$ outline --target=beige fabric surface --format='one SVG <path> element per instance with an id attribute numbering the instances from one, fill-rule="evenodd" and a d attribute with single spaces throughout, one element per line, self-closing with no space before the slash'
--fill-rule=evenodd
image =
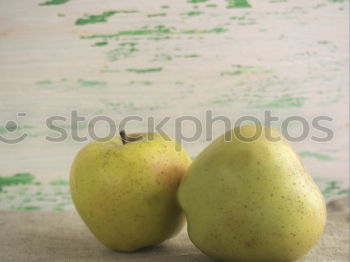
<path id="1" fill-rule="evenodd" d="M 177 261 L 193 262 L 198 261 L 214 261 L 197 250 L 190 241 L 185 230 L 176 237 L 159 246 L 128 254 L 115 252 L 104 247 L 93 237 L 75 212 L 31 211 L 0 211 L 0 261 L 113 261 L 129 262 L 134 261 L 164 261 L 168 262 Z M 331 262 L 348 261 L 349 253 L 349 202 L 347 198 L 332 201 L 328 205 L 328 221 L 325 234 L 316 247 L 300 261 L 321 262 Z"/>

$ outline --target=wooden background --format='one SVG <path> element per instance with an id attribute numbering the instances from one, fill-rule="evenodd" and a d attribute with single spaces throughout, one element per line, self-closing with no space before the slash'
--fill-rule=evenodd
<path id="1" fill-rule="evenodd" d="M 328 200 L 348 193 L 348 132 L 349 60 L 348 23 L 349 2 L 342 0 L 184 0 L 171 1 L 159 0 L 146 1 L 84 0 L 14 1 L 0 0 L 0 137 L 12 140 L 24 134 L 28 135 L 24 141 L 12 145 L 0 142 L 0 209 L 11 210 L 72 210 L 67 180 L 72 159 L 79 149 L 88 142 L 75 142 L 71 132 L 78 132 L 80 136 L 88 134 L 88 121 L 101 114 L 110 117 L 117 122 L 130 115 L 154 118 L 157 123 L 167 116 L 172 119 L 164 126 L 164 131 L 175 137 L 175 119 L 184 115 L 193 116 L 203 121 L 208 110 L 215 116 L 222 115 L 234 121 L 243 116 L 253 116 L 263 121 L 266 109 L 279 118 L 273 125 L 279 129 L 284 120 L 291 116 L 302 116 L 311 124 L 313 117 L 327 116 L 333 119 L 325 124 L 335 135 L 329 142 L 315 142 L 310 137 L 324 135 L 311 126 L 308 138 L 293 144 Z M 67 132 L 67 139 L 61 142 L 48 142 L 45 137 L 59 134 L 46 126 L 45 121 L 52 116 L 64 116 L 68 121 L 56 121 L 55 125 Z M 183 143 L 194 158 L 211 141 L 204 134 L 196 142 Z M 134 121 L 127 126 L 128 131 L 147 131 L 147 122 L 138 123 Z M 73 126 L 70 120 L 73 109 L 87 119 Z M 109 133 L 106 123 L 100 121 L 96 127 L 96 134 L 103 136 Z M 290 134 L 298 135 L 302 127 L 300 123 L 292 122 L 289 127 Z M 192 124 L 183 122 L 184 135 L 191 136 L 195 130 Z M 213 134 L 214 138 L 224 132 L 224 125 L 215 122 Z"/>

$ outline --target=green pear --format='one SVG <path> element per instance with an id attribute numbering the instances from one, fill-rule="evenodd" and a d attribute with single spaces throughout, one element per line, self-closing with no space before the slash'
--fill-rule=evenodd
<path id="1" fill-rule="evenodd" d="M 109 138 L 93 142 L 84 147 L 77 155 L 71 167 L 70 180 L 71 195 L 76 208 L 83 221 L 95 236 L 99 240 L 106 246 L 112 249 L 120 251 L 134 251 L 141 248 L 158 244 L 178 233 L 184 223 L 185 219 L 176 197 L 177 190 L 181 180 L 191 162 L 190 156 L 179 144 L 167 135 L 158 133 L 140 133 L 127 136 Z"/>
<path id="2" fill-rule="evenodd" d="M 189 237 L 198 248 L 211 257 L 221 261 L 234 262 L 282 262 L 293 261 L 307 253 L 322 235 L 326 220 L 326 211 L 324 199 L 317 186 L 304 168 L 298 156 L 291 146 L 278 131 L 263 126 L 247 125 L 229 131 L 210 144 L 193 162 L 181 183 L 178 194 L 179 203 L 183 209 L 187 219 Z"/>

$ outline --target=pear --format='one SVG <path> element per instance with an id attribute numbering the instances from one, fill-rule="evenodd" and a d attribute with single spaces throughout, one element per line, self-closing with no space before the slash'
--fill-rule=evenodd
<path id="1" fill-rule="evenodd" d="M 175 141 L 167 135 L 158 133 L 148 133 L 132 134 L 128 136 L 121 132 L 122 137 L 108 138 L 90 143 L 79 152 L 72 165 L 70 176 L 70 186 L 72 198 L 79 215 L 97 239 L 109 248 L 120 251 L 134 251 L 144 247 L 156 245 L 176 234 L 184 224 L 184 216 L 176 198 L 177 190 L 181 180 L 192 160 L 186 151 Z"/>
<path id="2" fill-rule="evenodd" d="M 234 129 L 219 137 L 200 153 L 194 161 L 183 179 L 179 188 L 178 196 L 179 202 L 185 213 L 188 225 L 188 233 L 191 240 L 198 248 L 211 257 L 221 261 L 234 262 L 280 262 L 293 261 L 307 253 L 322 235 L 326 220 L 326 214 L 325 201 L 317 186 L 304 168 L 298 156 L 291 146 L 278 131 L 264 126 L 246 125 Z"/>

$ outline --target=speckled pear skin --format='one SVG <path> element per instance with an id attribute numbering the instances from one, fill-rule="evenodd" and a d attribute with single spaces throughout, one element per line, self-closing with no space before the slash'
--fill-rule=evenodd
<path id="1" fill-rule="evenodd" d="M 164 134 L 152 133 L 143 133 L 143 141 L 136 141 L 123 145 L 120 137 L 93 142 L 84 147 L 77 155 L 71 167 L 70 180 L 71 195 L 76 208 L 82 219 L 98 240 L 108 247 L 120 251 L 134 251 L 141 248 L 158 244 L 179 232 L 185 221 L 184 216 L 176 198 L 176 193 L 181 180 L 192 160 L 186 151 L 171 138 Z"/>
<path id="2" fill-rule="evenodd" d="M 278 131 L 266 127 L 251 125 L 247 125 L 229 131 L 225 135 L 232 138 L 230 142 L 225 142 L 224 136 L 219 137 L 203 151 L 199 155 L 193 162 L 181 183 L 178 194 L 178 198 L 187 218 L 189 236 L 193 243 L 206 254 L 221 261 L 230 262 L 279 262 L 293 261 L 307 253 L 322 235 L 326 221 L 326 212 L 325 201 L 317 186 L 304 168 L 298 156 L 291 146 Z M 240 139 L 236 137 L 251 137 L 259 131 L 262 135 L 256 139 Z M 272 142 L 266 137 L 281 138 L 279 142 Z"/>

